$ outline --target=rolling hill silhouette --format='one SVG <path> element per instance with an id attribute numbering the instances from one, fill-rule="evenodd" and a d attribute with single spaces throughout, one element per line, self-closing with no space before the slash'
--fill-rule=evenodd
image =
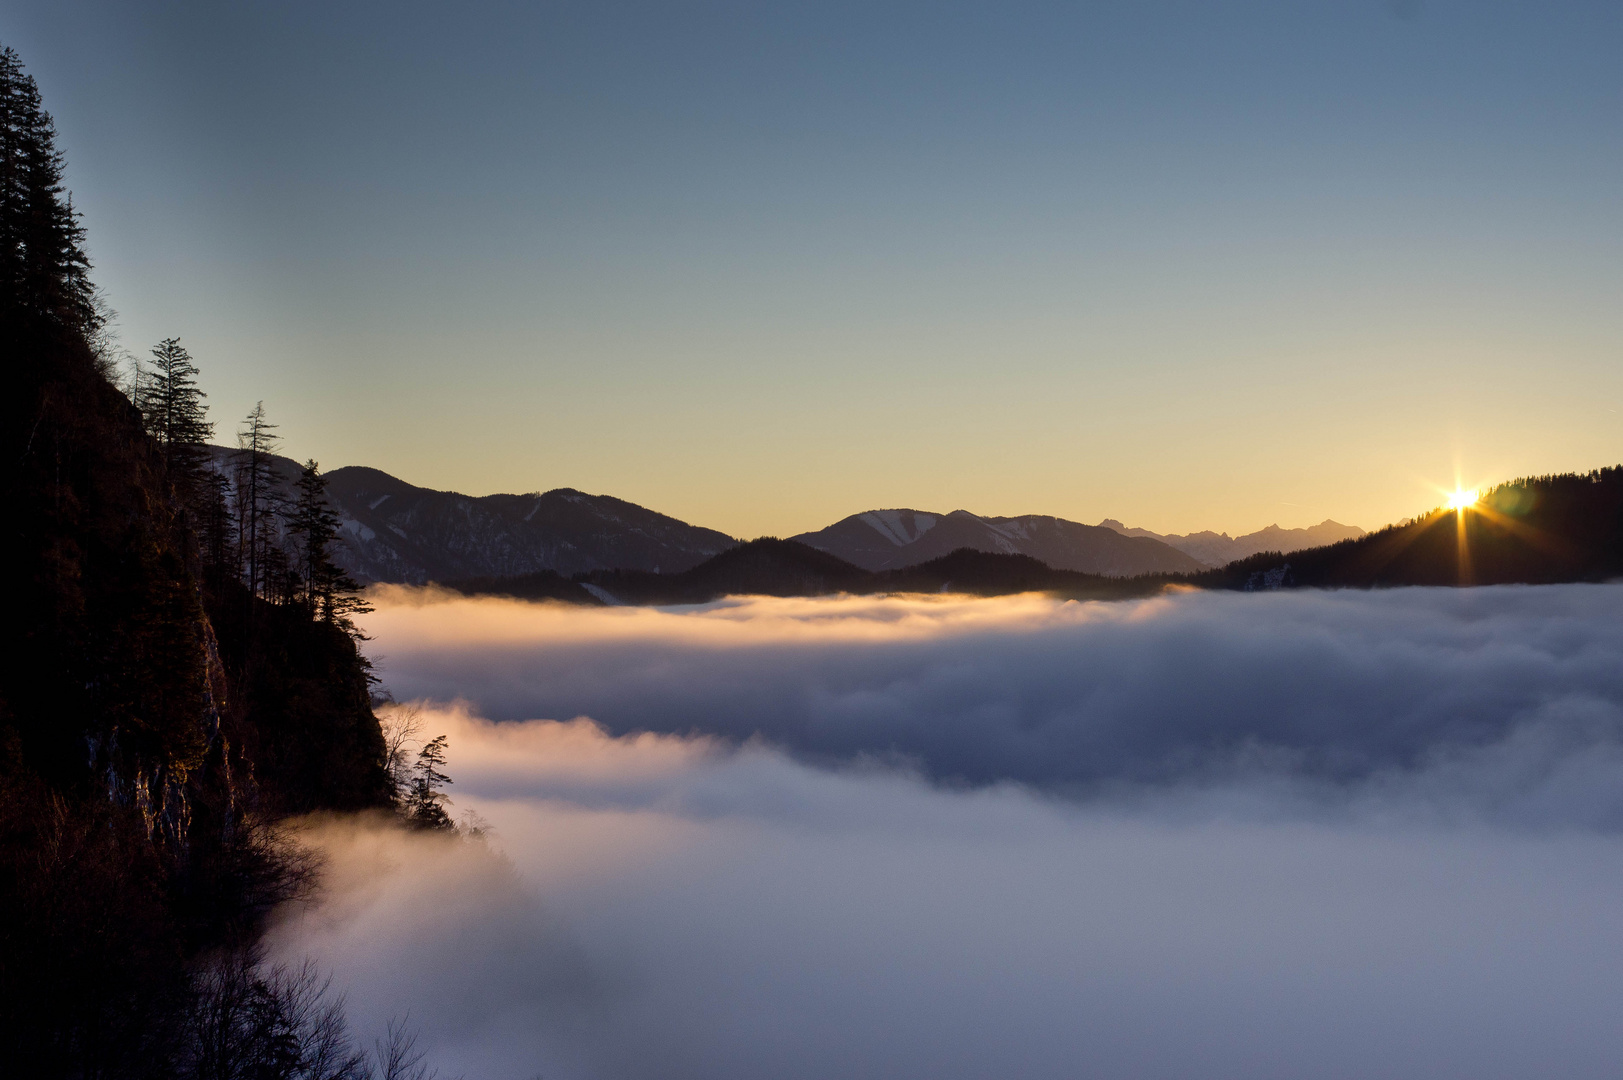
<path id="1" fill-rule="evenodd" d="M 954 592 L 996 596 L 1035 590 L 1076 599 L 1119 599 L 1149 595 L 1175 585 L 1234 590 L 1322 587 L 1446 586 L 1600 581 L 1623 576 L 1623 469 L 1623 465 L 1593 472 L 1517 480 L 1491 489 L 1475 506 L 1459 511 L 1438 510 L 1359 538 L 1293 553 L 1264 552 L 1217 569 L 1191 574 L 1154 573 L 1123 577 L 1054 568 L 1029 555 L 960 548 L 915 565 L 871 571 L 797 540 L 761 539 L 730 549 L 678 574 L 631 570 L 596 570 L 566 579 L 555 573 L 447 582 L 459 591 L 587 603 L 667 604 L 708 602 L 727 595 L 813 596 L 837 593 Z"/>

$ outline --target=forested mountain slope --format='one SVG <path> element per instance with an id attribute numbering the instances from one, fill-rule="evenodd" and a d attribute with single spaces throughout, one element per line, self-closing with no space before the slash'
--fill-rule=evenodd
<path id="1" fill-rule="evenodd" d="M 573 581 L 548 573 L 507 578 L 458 580 L 447 583 L 451 588 L 473 595 L 485 594 L 589 604 L 673 604 L 706 603 L 731 595 L 814 596 L 837 594 L 936 593 L 947 591 L 993 596 L 1040 590 L 1072 598 L 1113 599 L 1147 595 L 1163 589 L 1170 579 L 1162 574 L 1127 578 L 1055 569 L 1030 556 L 963 549 L 908 567 L 873 572 L 795 540 L 760 538 L 729 550 L 677 575 L 609 569 L 576 575 Z"/>
<path id="2" fill-rule="evenodd" d="M 0 555 L 11 576 L 0 641 L 0 1072 L 20 1077 L 201 1077 L 202 1030 L 247 1053 L 240 1029 L 215 1027 L 199 1010 L 208 956 L 250 955 L 267 910 L 301 886 L 300 864 L 267 828 L 292 811 L 391 807 L 393 788 L 363 660 L 346 623 L 354 602 L 323 556 L 318 482 L 307 490 L 304 546 L 276 547 L 257 500 L 230 514 L 204 467 L 207 429 L 188 356 L 172 338 L 154 351 L 159 363 L 136 404 L 114 384 L 82 233 L 65 190 L 52 124 L 14 51 L 0 48 L 0 356 L 8 389 L 0 397 L 0 500 L 6 508 Z M 256 1005 L 267 1025 L 255 1051 L 280 1054 L 281 1067 L 252 1075 L 289 1076 L 298 1034 L 272 993 Z M 247 966 L 239 986 L 263 988 Z"/>
<path id="3" fill-rule="evenodd" d="M 604 568 L 681 572 L 738 543 L 718 531 L 692 525 L 623 500 L 566 489 L 523 495 L 500 494 L 478 497 L 417 487 L 373 467 L 349 466 L 327 472 L 328 496 L 341 518 L 333 559 L 358 581 L 420 584 L 456 578 L 523 575 L 551 571 L 567 576 Z M 284 495 L 290 496 L 300 466 L 281 457 L 274 463 Z M 221 475 L 230 476 L 237 451 L 213 446 L 212 458 Z"/>
<path id="4" fill-rule="evenodd" d="M 1524 584 L 1609 580 L 1623 575 L 1623 465 L 1586 473 L 1528 478 L 1499 485 L 1486 493 L 1476 504 L 1457 511 L 1437 510 L 1354 540 L 1290 554 L 1264 553 L 1192 579 L 1201 584 L 1226 588 Z"/>

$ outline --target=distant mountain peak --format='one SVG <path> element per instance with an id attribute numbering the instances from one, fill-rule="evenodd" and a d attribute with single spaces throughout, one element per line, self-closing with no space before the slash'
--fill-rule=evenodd
<path id="1" fill-rule="evenodd" d="M 1266 551 L 1290 552 L 1327 545 L 1364 536 L 1366 531 L 1355 526 L 1342 525 L 1328 518 L 1320 524 L 1306 528 L 1286 529 L 1276 523 L 1251 533 L 1231 538 L 1228 534 L 1205 531 L 1181 535 L 1163 535 L 1139 528 L 1131 528 L 1114 519 L 1105 519 L 1100 525 L 1129 536 L 1157 539 L 1211 567 L 1216 567 Z"/>
<path id="2" fill-rule="evenodd" d="M 626 501 L 566 487 L 543 492 L 473 496 L 418 487 L 375 468 L 351 465 L 328 472 L 329 497 L 340 516 L 340 532 L 333 556 L 356 580 L 408 583 L 531 575 L 549 571 L 568 576 L 601 568 L 672 572 L 685 570 L 737 545 L 737 540 L 714 530 L 697 527 Z M 288 459 L 276 458 L 276 470 L 283 484 L 292 484 L 299 467 Z M 222 471 L 229 477 L 232 449 L 213 448 Z"/>
<path id="3" fill-rule="evenodd" d="M 1030 556 L 1056 569 L 1117 576 L 1159 572 L 1187 572 L 1202 569 L 1202 563 L 1154 539 L 1123 536 L 1119 531 L 1048 516 L 988 517 L 960 508 L 945 514 L 908 509 L 880 509 L 855 514 L 821 530 L 791 538 L 869 571 L 899 569 L 926 563 L 962 549 L 995 554 Z"/>
<path id="4" fill-rule="evenodd" d="M 863 513 L 857 517 L 897 547 L 904 547 L 917 541 L 937 523 L 937 516 L 908 509 L 883 509 Z"/>

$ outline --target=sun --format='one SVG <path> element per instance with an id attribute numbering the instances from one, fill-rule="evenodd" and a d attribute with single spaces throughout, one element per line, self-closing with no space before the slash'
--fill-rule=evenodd
<path id="1" fill-rule="evenodd" d="M 1447 508 L 1452 510 L 1459 511 L 1475 505 L 1479 498 L 1479 492 L 1475 489 L 1463 490 L 1457 489 L 1448 496 Z"/>

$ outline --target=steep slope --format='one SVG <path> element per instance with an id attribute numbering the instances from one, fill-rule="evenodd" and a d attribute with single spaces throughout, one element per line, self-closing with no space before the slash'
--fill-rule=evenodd
<path id="1" fill-rule="evenodd" d="M 196 444 L 159 446 L 153 412 L 144 413 L 113 383 L 80 227 L 66 192 L 51 120 L 13 50 L 0 44 L 0 367 L 7 379 L 0 401 L 0 503 L 6 507 L 0 561 L 9 571 L 8 605 L 0 634 L 0 1073 L 22 1077 L 175 1078 L 195 1046 L 196 963 L 255 942 L 270 907 L 296 890 L 305 873 L 264 827 L 286 811 L 387 806 L 391 800 L 382 733 L 370 707 L 367 665 L 344 630 L 210 572 L 197 531 Z"/>
<path id="2" fill-rule="evenodd" d="M 1100 525 L 1128 536 L 1155 539 L 1188 555 L 1209 567 L 1217 567 L 1264 552 L 1290 552 L 1333 544 L 1365 535 L 1365 531 L 1355 526 L 1342 525 L 1329 519 L 1317 525 L 1306 528 L 1284 529 L 1275 524 L 1255 532 L 1236 537 L 1210 531 L 1185 534 L 1162 535 L 1140 528 L 1130 528 L 1113 519 L 1105 519 Z"/>
<path id="3" fill-rule="evenodd" d="M 374 468 L 350 466 L 328 472 L 328 495 L 343 521 L 334 560 L 358 580 L 417 584 L 458 579 L 504 577 L 550 571 L 566 576 L 604 568 L 680 572 L 737 544 L 723 533 L 691 525 L 623 500 L 566 489 L 523 495 L 501 494 L 479 497 L 420 488 Z M 290 486 L 299 466 L 287 459 L 277 459 L 277 476 Z M 216 466 L 229 473 L 233 451 L 214 447 Z"/>
<path id="4" fill-rule="evenodd" d="M 887 509 L 856 514 L 821 530 L 792 538 L 869 570 L 891 570 L 920 564 L 963 549 L 992 553 L 1029 555 L 1055 569 L 1113 576 L 1127 576 L 1159 572 L 1193 572 L 1204 564 L 1152 538 L 1125 536 L 1115 530 L 1048 516 L 981 517 L 962 510 L 942 515 L 907 509 Z"/>

